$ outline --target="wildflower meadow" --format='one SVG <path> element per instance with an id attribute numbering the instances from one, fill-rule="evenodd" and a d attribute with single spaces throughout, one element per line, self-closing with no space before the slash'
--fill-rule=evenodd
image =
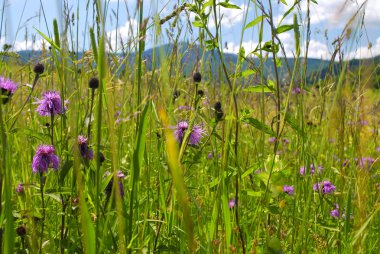
<path id="1" fill-rule="evenodd" d="M 353 1 L 341 1 L 343 7 L 330 10 L 339 17 L 338 36 L 329 39 L 325 32 L 327 48 L 312 43 L 314 14 L 323 4 L 323 0 L 249 0 L 237 2 L 225 0 L 154 1 L 98 0 L 71 0 L 53 1 L 61 13 L 51 20 L 47 1 L 32 1 L 39 11 L 30 21 L 13 24 L 17 29 L 7 29 L 13 1 L 3 0 L 0 33 L 0 42 L 4 44 L 0 56 L 0 212 L 0 253 L 284 253 L 380 253 L 380 103 L 380 57 L 355 58 L 348 53 L 362 47 L 356 43 L 366 34 L 366 0 L 352 7 Z M 17 43 L 9 43 L 10 38 L 24 32 L 26 38 L 33 33 L 32 48 L 26 51 L 17 50 Z M 231 32 L 240 41 L 234 53 L 222 37 Z M 129 25 L 114 33 L 108 32 L 110 26 L 118 27 L 123 17 L 128 17 Z M 329 50 L 329 59 L 309 56 L 314 46 L 324 55 Z M 255 39 L 255 47 L 251 48 L 242 42 L 247 35 Z M 38 19 L 38 25 L 24 30 L 27 24 Z M 350 15 L 339 14 L 350 5 Z M 121 31 L 128 31 L 128 37 L 122 37 Z M 242 22 L 233 28 L 230 22 Z"/>

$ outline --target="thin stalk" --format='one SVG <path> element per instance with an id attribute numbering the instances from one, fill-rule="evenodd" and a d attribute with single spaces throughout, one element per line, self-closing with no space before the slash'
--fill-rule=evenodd
<path id="1" fill-rule="evenodd" d="M 40 246 L 39 253 L 42 253 L 43 238 L 44 230 L 45 214 L 45 210 L 44 193 L 43 193 L 45 177 L 44 178 L 43 173 L 40 173 L 40 192 L 42 203 L 42 212 L 41 229 Z"/>
<path id="2" fill-rule="evenodd" d="M 22 112 L 26 105 L 29 101 L 34 90 L 38 80 L 39 80 L 40 75 L 38 74 L 35 75 L 35 76 L 31 90 L 26 100 L 20 109 L 16 112 L 14 121 L 13 122 L 9 129 L 10 132 L 13 128 L 21 112 Z"/>

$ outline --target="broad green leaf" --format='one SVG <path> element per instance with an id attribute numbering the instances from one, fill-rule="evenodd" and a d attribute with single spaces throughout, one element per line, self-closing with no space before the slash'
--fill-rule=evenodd
<path id="1" fill-rule="evenodd" d="M 250 125 L 259 130 L 263 131 L 263 132 L 268 134 L 274 136 L 275 134 L 270 127 L 263 123 L 257 119 L 250 117 L 246 117 L 248 118 L 243 118 L 241 121 Z"/>
<path id="2" fill-rule="evenodd" d="M 259 16 L 252 21 L 248 23 L 244 29 L 247 29 L 257 25 L 259 22 L 263 21 L 263 20 L 266 16 L 267 15 L 263 15 Z"/>
<path id="3" fill-rule="evenodd" d="M 219 5 L 225 8 L 232 9 L 242 9 L 238 6 L 227 2 L 221 2 L 216 5 Z"/>
<path id="4" fill-rule="evenodd" d="M 279 26 L 276 30 L 277 34 L 280 34 L 293 29 L 294 27 L 294 25 L 283 25 Z"/>
<path id="5" fill-rule="evenodd" d="M 270 93 L 274 91 L 272 90 L 268 87 L 263 85 L 259 85 L 257 86 L 253 86 L 247 87 L 241 90 L 244 92 L 248 92 L 259 93 L 263 92 L 266 93 Z"/>

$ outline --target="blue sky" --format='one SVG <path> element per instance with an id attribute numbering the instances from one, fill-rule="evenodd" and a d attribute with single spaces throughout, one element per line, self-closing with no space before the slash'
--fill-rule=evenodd
<path id="1" fill-rule="evenodd" d="M 366 58 L 380 54 L 380 0 L 317 0 L 318 4 L 311 4 L 311 39 L 309 53 L 310 57 L 329 59 L 333 48 L 332 43 L 342 31 L 344 27 L 361 4 L 365 3 L 360 14 L 365 14 L 364 27 L 356 20 L 352 22 L 352 37 L 343 43 L 345 56 L 351 58 Z M 40 49 L 42 40 L 34 28 L 36 28 L 47 34 L 52 32 L 53 19 L 57 18 L 61 32 L 63 28 L 65 14 L 64 2 L 66 2 L 69 9 L 69 16 L 79 15 L 79 24 L 75 23 L 70 32 L 74 36 L 74 40 L 79 42 L 79 50 L 88 50 L 88 28 L 93 25 L 92 2 L 86 11 L 87 0 L 2 0 L 0 8 L 5 4 L 4 14 L 1 32 L 0 45 L 5 43 L 12 44 L 14 50 L 31 49 Z M 252 0 L 230 0 L 230 2 L 240 7 L 240 10 L 220 8 L 220 12 L 222 16 L 222 36 L 225 46 L 224 50 L 228 52 L 238 52 L 241 39 L 246 52 L 252 51 L 257 45 L 258 37 L 256 28 L 245 30 L 243 38 L 241 38 L 245 13 L 247 13 L 247 23 L 257 16 L 258 11 Z M 118 0 L 106 0 L 107 12 L 106 29 L 111 47 L 121 47 L 120 37 L 126 43 L 136 38 L 137 16 L 134 15 L 136 10 L 136 0 L 119 0 L 119 15 L 118 22 L 116 22 L 116 13 Z M 180 5 L 184 1 L 157 1 L 144 0 L 144 17 L 150 17 L 148 24 L 153 22 L 153 17 L 158 14 L 162 17 L 170 13 L 175 4 Z M 183 26 L 181 38 L 191 41 L 197 38 L 197 28 L 189 29 L 186 21 L 188 16 L 192 21 L 195 15 L 183 13 L 180 17 L 180 22 Z M 293 0 L 286 0 L 288 6 L 276 0 L 271 0 L 276 25 L 282 16 L 293 5 Z M 291 57 L 294 47 L 293 32 L 288 32 L 280 35 L 287 55 Z M 305 18 L 307 0 L 301 0 L 301 7 L 294 10 L 301 18 Z M 146 40 L 147 48 L 154 47 L 153 39 L 155 31 L 150 29 Z M 158 43 L 165 43 L 169 41 L 166 31 L 167 26 L 164 26 Z M 264 39 L 270 39 L 269 27 L 265 27 Z M 291 24 L 293 15 L 289 15 L 282 24 Z M 42 5 L 46 16 L 46 23 L 43 15 L 42 16 Z M 265 4 L 268 8 L 268 0 L 262 0 Z M 301 32 L 305 37 L 305 33 L 301 26 Z M 118 38 L 116 46 L 116 33 Z M 78 37 L 75 35 L 78 29 Z M 209 26 L 213 26 L 212 21 Z"/>

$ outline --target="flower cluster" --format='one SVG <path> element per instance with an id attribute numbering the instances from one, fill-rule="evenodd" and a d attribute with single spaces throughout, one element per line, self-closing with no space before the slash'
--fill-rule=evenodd
<path id="1" fill-rule="evenodd" d="M 55 148 L 51 145 L 39 145 L 39 146 L 33 158 L 32 167 L 33 173 L 39 173 L 41 174 L 45 172 L 48 172 L 48 168 L 52 168 L 55 170 L 57 170 L 59 166 L 59 159 L 57 155 L 55 153 Z"/>
<path id="2" fill-rule="evenodd" d="M 309 168 L 310 170 L 310 174 L 312 174 L 312 175 L 316 173 L 316 169 L 314 165 L 315 164 L 310 164 Z M 302 175 L 306 175 L 307 168 L 304 166 L 303 165 L 300 169 L 299 173 Z M 317 168 L 317 173 L 321 173 L 323 170 L 323 166 L 319 165 Z"/>
<path id="3" fill-rule="evenodd" d="M 321 192 L 323 194 L 329 194 L 333 193 L 336 189 L 336 187 L 329 181 L 326 180 L 315 184 L 314 183 L 313 190 L 317 192 Z"/>

